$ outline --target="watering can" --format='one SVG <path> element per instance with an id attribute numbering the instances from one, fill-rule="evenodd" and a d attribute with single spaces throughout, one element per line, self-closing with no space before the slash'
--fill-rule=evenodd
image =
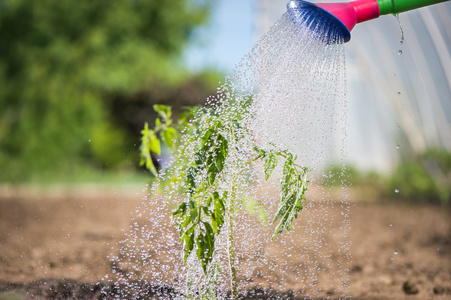
<path id="1" fill-rule="evenodd" d="M 351 36 L 350 32 L 356 24 L 373 19 L 377 18 L 381 15 L 391 14 L 395 14 L 442 2 L 449 0 L 357 0 L 349 2 L 339 3 L 322 3 L 314 4 L 310 2 L 301 0 L 294 0 L 287 3 L 287 9 L 292 18 L 295 23 L 299 23 L 303 22 L 303 18 L 309 18 L 310 28 L 321 27 L 326 27 L 333 26 L 342 36 L 344 42 L 348 42 Z M 326 41 L 333 44 L 336 41 Z M 327 32 L 327 30 L 322 30 L 322 32 Z"/>

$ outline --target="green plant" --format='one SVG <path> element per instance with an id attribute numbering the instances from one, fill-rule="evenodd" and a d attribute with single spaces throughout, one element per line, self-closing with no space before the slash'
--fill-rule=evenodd
<path id="1" fill-rule="evenodd" d="M 451 201 L 451 153 L 444 150 L 434 149 L 429 149 L 422 154 L 418 155 L 412 160 L 402 160 L 399 164 L 389 180 L 390 191 L 399 190 L 398 197 L 407 201 L 420 201 L 437 202 L 443 205 L 450 205 Z"/>
<path id="2" fill-rule="evenodd" d="M 266 181 L 270 178 L 279 162 L 283 161 L 281 188 L 281 197 L 278 209 L 272 223 L 279 222 L 274 232 L 272 239 L 285 230 L 289 231 L 299 211 L 303 209 L 303 203 L 306 199 L 305 193 L 308 187 L 308 168 L 297 165 L 295 156 L 286 150 L 278 149 L 274 144 L 270 144 L 270 150 L 254 146 L 253 153 L 241 161 L 236 159 L 243 133 L 249 135 L 238 120 L 230 120 L 210 109 L 203 109 L 189 122 L 180 119 L 178 124 L 186 126 L 184 137 L 172 125 L 170 107 L 154 106 L 163 121 L 157 120 L 155 129 L 149 129 L 147 124 L 142 132 L 141 161 L 155 175 L 156 170 L 151 161 L 151 153 L 158 155 L 160 151 L 160 140 L 169 146 L 173 146 L 174 142 L 168 138 L 179 137 L 192 147 L 182 149 L 179 155 L 183 157 L 183 151 L 188 151 L 188 155 L 176 166 L 171 178 L 171 182 L 178 182 L 183 188 L 179 192 L 184 200 L 173 212 L 184 248 L 184 264 L 194 251 L 207 278 L 214 278 L 218 268 L 210 266 L 214 257 L 216 239 L 227 223 L 228 255 L 231 278 L 232 295 L 235 299 L 238 295 L 237 282 L 237 275 L 235 266 L 234 223 L 238 202 L 243 202 L 253 211 L 261 209 L 251 199 L 239 197 L 239 184 L 243 179 L 243 175 L 237 172 L 240 163 L 249 164 L 258 160 L 262 160 Z"/>
<path id="3" fill-rule="evenodd" d="M 161 105 L 154 105 L 153 107 L 158 116 L 155 121 L 155 125 L 154 129 L 149 129 L 149 125 L 146 121 L 144 128 L 141 132 L 141 137 L 140 154 L 141 160 L 140 165 L 145 167 L 150 171 L 153 176 L 157 176 L 157 170 L 152 160 L 151 153 L 153 153 L 157 156 L 161 154 L 161 145 L 160 140 L 171 149 L 173 149 L 175 140 L 180 134 L 181 128 L 188 126 L 188 120 L 194 115 L 198 108 L 196 107 L 185 108 L 184 112 L 180 115 L 176 124 L 173 124 L 172 115 L 172 111 L 169 106 Z"/>

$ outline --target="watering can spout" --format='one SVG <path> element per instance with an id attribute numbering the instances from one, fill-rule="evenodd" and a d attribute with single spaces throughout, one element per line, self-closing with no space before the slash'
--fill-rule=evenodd
<path id="1" fill-rule="evenodd" d="M 337 3 L 323 3 L 313 4 L 309 2 L 301 0 L 294 0 L 289 2 L 287 6 L 288 10 L 295 22 L 300 22 L 295 19 L 302 15 L 300 12 L 303 12 L 311 17 L 317 18 L 319 20 L 314 24 L 319 23 L 325 24 L 322 26 L 329 26 L 333 25 L 342 36 L 344 42 L 350 41 L 350 31 L 354 28 L 356 24 L 373 19 L 377 18 L 381 15 L 390 14 L 395 14 L 442 2 L 449 0 L 357 0 L 349 2 Z M 327 41 L 332 43 L 335 41 Z"/>

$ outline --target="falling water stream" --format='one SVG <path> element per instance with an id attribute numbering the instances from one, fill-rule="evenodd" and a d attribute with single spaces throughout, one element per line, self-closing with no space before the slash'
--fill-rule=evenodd
<path id="1" fill-rule="evenodd" d="M 207 116 L 214 114 L 229 122 L 239 119 L 240 125 L 234 134 L 236 143 L 229 145 L 230 152 L 220 179 L 219 193 L 234 192 L 238 199 L 253 199 L 250 210 L 246 201 L 234 203 L 232 222 L 226 224 L 216 239 L 214 257 L 210 265 L 217 270 L 215 277 L 205 276 L 195 254 L 189 256 L 185 266 L 183 262 L 183 246 L 171 212 L 184 200 L 178 191 L 186 187 L 181 183 L 174 182 L 163 186 L 159 180 L 149 188 L 149 195 L 132 215 L 133 224 L 115 251 L 112 260 L 114 275 L 103 279 L 117 285 L 116 298 L 142 298 L 142 281 L 161 287 L 166 286 L 161 297 L 169 290 L 173 292 L 171 297 L 177 299 L 189 298 L 202 299 L 201 295 L 216 295 L 218 300 L 230 297 L 230 267 L 227 259 L 228 233 L 233 225 L 236 256 L 235 266 L 237 271 L 240 297 L 262 297 L 266 295 L 276 299 L 287 297 L 326 298 L 345 298 L 349 293 L 348 267 L 350 262 L 349 219 L 350 208 L 345 187 L 344 168 L 335 175 L 328 170 L 338 161 L 342 166 L 346 155 L 346 85 L 344 47 L 340 36 L 331 27 L 320 33 L 321 28 L 310 28 L 308 18 L 302 25 L 294 24 L 287 12 L 236 66 L 231 76 L 227 77 L 216 94 L 207 99 L 206 108 L 195 117 L 201 129 L 209 127 Z M 266 182 L 261 163 L 252 161 L 253 148 L 269 149 L 271 144 L 297 155 L 297 164 L 314 169 L 309 173 L 310 181 L 306 204 L 289 232 L 285 231 L 271 242 L 274 227 L 271 223 L 279 201 L 281 166 Z M 176 166 L 192 159 L 194 148 L 193 135 L 186 133 L 181 148 L 173 157 L 173 167 L 166 175 L 176 174 L 181 171 Z M 331 189 L 327 182 L 336 175 L 338 189 Z M 323 36 L 333 37 L 338 43 L 329 44 L 321 40 Z"/>

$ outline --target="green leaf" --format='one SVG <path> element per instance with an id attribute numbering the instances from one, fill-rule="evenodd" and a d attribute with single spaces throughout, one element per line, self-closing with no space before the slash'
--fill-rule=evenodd
<path id="1" fill-rule="evenodd" d="M 221 228 L 224 223 L 225 207 L 224 203 L 225 199 L 226 196 L 223 197 L 223 199 L 220 198 L 218 193 L 216 191 L 213 195 L 214 201 L 214 210 L 212 216 L 212 224 L 214 232 L 218 233 L 219 234 Z"/>
<path id="2" fill-rule="evenodd" d="M 280 203 L 279 208 L 272 222 L 273 223 L 274 223 L 279 219 L 286 214 L 290 207 L 290 201 L 293 196 L 294 192 L 295 191 L 290 191 L 290 193 L 286 195 L 282 195 L 282 197 Z"/>
<path id="3" fill-rule="evenodd" d="M 179 116 L 177 120 L 177 123 L 181 125 L 186 126 L 187 124 L 187 120 L 189 116 L 189 112 L 185 110 L 185 111 L 182 112 Z"/>
<path id="4" fill-rule="evenodd" d="M 181 238 L 185 245 L 185 250 L 184 263 L 186 266 L 186 263 L 187 259 L 194 248 L 195 235 L 194 226 L 187 231 L 183 234 Z"/>
<path id="5" fill-rule="evenodd" d="M 181 218 L 182 217 L 186 214 L 187 204 L 186 202 L 183 202 L 178 208 L 176 211 L 172 212 L 172 215 L 176 215 L 181 214 Z"/>
<path id="6" fill-rule="evenodd" d="M 196 253 L 198 258 L 201 262 L 202 267 L 204 271 L 205 274 L 207 265 L 206 260 L 206 244 L 204 235 L 200 233 L 197 237 L 196 240 L 197 248 L 198 246 Z"/>
<path id="7" fill-rule="evenodd" d="M 271 154 L 269 155 L 265 155 L 264 158 L 265 175 L 265 179 L 267 180 L 269 179 L 278 163 L 278 159 L 276 155 L 275 154 Z"/>
<path id="8" fill-rule="evenodd" d="M 270 150 L 268 151 L 256 148 L 255 151 L 259 153 L 256 159 L 263 159 L 265 171 L 265 175 L 266 181 L 271 176 L 278 162 L 278 157 L 286 158 L 283 166 L 281 183 L 281 197 L 277 212 L 274 217 L 272 223 L 279 222 L 275 229 L 272 240 L 285 229 L 288 231 L 292 228 L 292 223 L 297 217 L 299 211 L 303 209 L 303 205 L 302 202 L 306 201 L 305 193 L 307 190 L 307 186 L 308 182 L 307 173 L 310 169 L 305 167 L 301 167 L 295 163 L 296 157 L 286 150 Z M 272 143 L 271 145 L 275 147 Z"/>
<path id="9" fill-rule="evenodd" d="M 207 199 L 206 204 L 207 207 L 211 207 L 210 206 L 213 200 L 214 199 L 212 194 L 210 194 Z"/>
<path id="10" fill-rule="evenodd" d="M 190 213 L 189 222 L 191 223 L 195 221 L 198 216 L 199 213 L 197 207 L 193 209 L 192 209 Z"/>
<path id="11" fill-rule="evenodd" d="M 199 107 L 197 106 L 193 106 L 191 107 L 183 107 L 184 111 L 180 114 L 177 121 L 178 123 L 179 124 L 185 127 L 188 125 L 188 122 L 190 118 L 192 118 L 199 109 Z"/>
<path id="12" fill-rule="evenodd" d="M 206 216 L 211 216 L 211 214 L 210 210 L 206 207 L 202 207 L 202 210 Z"/>
<path id="13" fill-rule="evenodd" d="M 149 159 L 146 160 L 146 168 L 150 171 L 153 176 L 157 176 L 157 172 L 158 173 L 154 164 L 150 156 L 149 155 Z"/>
<path id="14" fill-rule="evenodd" d="M 207 171 L 207 178 L 210 185 L 213 185 L 214 182 L 217 174 L 218 172 L 218 170 L 215 164 L 210 164 Z"/>
<path id="15" fill-rule="evenodd" d="M 202 223 L 204 224 L 206 231 L 206 240 L 209 247 L 209 249 L 213 249 L 214 243 L 214 237 L 215 235 L 213 230 L 210 224 L 206 222 Z"/>
<path id="16" fill-rule="evenodd" d="M 206 131 L 205 131 L 203 135 L 201 136 L 200 137 L 201 140 L 203 145 L 208 149 L 208 147 L 207 142 L 208 142 L 210 138 L 213 133 L 213 128 L 212 130 L 211 128 Z"/>
<path id="17" fill-rule="evenodd" d="M 195 162 L 196 166 L 201 167 L 203 166 L 207 158 L 206 153 L 206 152 L 202 150 L 198 150 L 194 155 L 194 164 Z"/>
<path id="18" fill-rule="evenodd" d="M 171 120 L 172 112 L 171 108 L 170 106 L 155 104 L 153 107 L 154 111 L 163 119 L 165 123 L 167 123 Z M 170 125 L 169 123 L 168 125 Z"/>
<path id="19" fill-rule="evenodd" d="M 186 181 L 188 185 L 188 190 L 191 194 L 196 188 L 196 181 L 195 183 L 197 173 L 197 169 L 194 167 L 190 167 L 187 172 L 186 177 Z"/>
<path id="20" fill-rule="evenodd" d="M 207 272 L 207 266 L 211 261 L 213 257 L 215 236 L 212 228 L 209 223 L 203 222 L 205 229 L 205 235 L 200 233 L 196 239 L 196 242 L 198 247 L 197 252 L 197 256 L 201 262 L 205 275 Z"/>
<path id="21" fill-rule="evenodd" d="M 215 165 L 217 169 L 218 172 L 222 172 L 226 158 L 228 154 L 228 143 L 226 139 L 221 135 L 218 135 L 217 143 L 219 143 L 218 147 L 215 150 Z"/>
<path id="22" fill-rule="evenodd" d="M 174 141 L 176 134 L 176 130 L 172 127 L 167 127 L 167 128 L 161 131 L 161 137 L 164 143 L 171 148 L 173 147 Z"/>
<path id="23" fill-rule="evenodd" d="M 153 131 L 151 130 L 149 133 L 149 147 L 148 145 L 149 150 L 157 155 L 160 155 L 160 142 Z"/>

